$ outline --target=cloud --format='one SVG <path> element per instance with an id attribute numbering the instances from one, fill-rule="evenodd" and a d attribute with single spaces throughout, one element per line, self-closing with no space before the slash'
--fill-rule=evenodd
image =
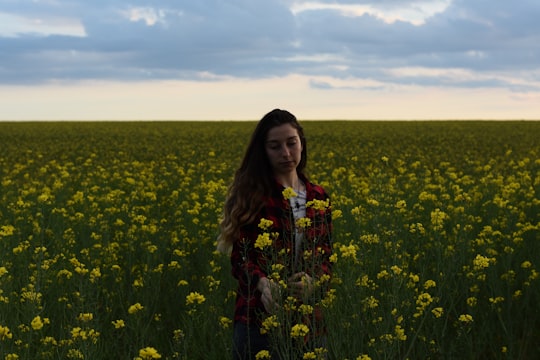
<path id="1" fill-rule="evenodd" d="M 122 10 L 123 15 L 131 21 L 135 22 L 139 21 L 143 21 L 147 26 L 153 26 L 157 23 L 164 23 L 164 19 L 167 13 L 163 10 L 157 10 L 153 8 L 147 7 L 132 7 L 128 9 L 123 11 Z"/>
<path id="2" fill-rule="evenodd" d="M 0 12 L 0 36 L 14 38 L 25 36 L 42 36 L 61 35 L 79 37 L 87 36 L 85 30 L 80 21 L 77 19 L 67 17 L 45 16 L 36 16 L 32 17 L 22 16 L 16 14 L 4 13 Z"/>
<path id="3" fill-rule="evenodd" d="M 435 85 L 453 87 L 481 88 L 498 87 L 504 88 L 519 92 L 536 91 L 540 88 L 540 82 L 537 76 L 536 79 L 525 76 L 526 74 L 498 72 L 483 72 L 481 73 L 470 70 L 459 68 L 433 68 L 411 67 L 406 67 L 402 68 L 394 68 L 386 70 L 390 77 L 397 82 L 408 84 L 413 84 L 434 86 Z"/>
<path id="4" fill-rule="evenodd" d="M 358 3 L 360 2 L 347 2 L 303 1 L 294 2 L 290 10 L 296 15 L 303 12 L 310 11 L 321 11 L 331 10 L 337 12 L 342 16 L 349 17 L 360 17 L 366 15 L 371 16 L 388 24 L 392 24 L 398 21 L 407 22 L 416 25 L 423 25 L 427 19 L 435 14 L 442 12 L 449 6 L 451 0 L 433 0 L 429 1 L 389 1 Z"/>
<path id="5" fill-rule="evenodd" d="M 354 1 L 231 0 L 185 1 L 168 2 L 149 0 L 139 7 L 125 1 L 86 1 L 78 0 L 34 1 L 4 1 L 0 6 L 0 84 L 24 84 L 88 80 L 111 80 L 132 81 L 177 79 L 206 81 L 210 78 L 232 78 L 255 79 L 299 74 L 311 77 L 327 77 L 333 81 L 313 81 L 312 86 L 320 89 L 340 87 L 339 81 L 376 81 L 371 86 L 376 89 L 403 84 L 425 84 L 453 87 L 510 87 L 514 89 L 538 90 L 538 82 L 529 78 L 531 73 L 538 74 L 540 54 L 540 27 L 540 3 L 535 0 L 523 0 L 518 2 L 449 0 L 420 1 L 416 0 Z"/>

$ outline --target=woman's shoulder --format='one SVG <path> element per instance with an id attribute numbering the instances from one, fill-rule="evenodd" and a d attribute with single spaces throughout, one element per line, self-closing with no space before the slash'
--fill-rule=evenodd
<path id="1" fill-rule="evenodd" d="M 302 176 L 303 180 L 306 186 L 306 191 L 308 194 L 312 194 L 312 197 L 319 199 L 323 199 L 323 200 L 329 197 L 324 187 L 316 183 L 311 182 L 308 178 L 303 175 Z"/>
<path id="2" fill-rule="evenodd" d="M 312 184 L 312 192 L 316 194 L 322 199 L 330 198 L 329 197 L 329 196 L 324 188 L 320 185 L 316 184 Z"/>

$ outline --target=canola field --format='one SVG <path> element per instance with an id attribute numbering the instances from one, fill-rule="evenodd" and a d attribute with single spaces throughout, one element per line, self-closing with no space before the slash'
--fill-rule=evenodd
<path id="1" fill-rule="evenodd" d="M 227 256 L 215 252 L 215 242 L 226 189 L 246 147 L 254 122 L 55 122 L 49 123 L 0 123 L 0 359 L 226 359 L 230 353 L 235 286 Z M 331 288 L 323 301 L 328 330 L 326 346 L 297 355 L 303 359 L 538 359 L 540 350 L 540 122 L 335 122 L 303 122 L 308 142 L 308 174 L 311 180 L 324 186 L 332 198 L 334 267 Z"/>

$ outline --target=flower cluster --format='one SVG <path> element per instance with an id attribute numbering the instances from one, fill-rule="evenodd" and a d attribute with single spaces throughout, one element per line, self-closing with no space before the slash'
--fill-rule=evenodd
<path id="1" fill-rule="evenodd" d="M 245 145 L 241 140 L 252 130 L 245 123 L 117 123 L 16 123 L 0 122 L 0 315 L 0 356 L 4 359 L 134 359 L 223 358 L 222 349 L 229 347 L 233 325 L 229 315 L 236 296 L 227 258 L 213 251 L 227 185 Z M 287 251 L 273 256 L 268 269 L 271 278 L 280 286 L 284 313 L 265 321 L 267 333 L 283 331 L 284 344 L 295 344 L 294 359 L 477 358 L 480 354 L 494 358 L 540 358 L 535 341 L 525 341 L 540 320 L 536 300 L 540 298 L 540 245 L 538 241 L 540 205 L 540 151 L 538 122 L 465 122 L 409 123 L 315 122 L 309 126 L 309 178 L 325 187 L 332 199 L 332 219 L 338 219 L 333 234 L 332 277 L 321 276 L 311 285 L 330 289 L 314 301 L 299 302 L 289 299 Z M 317 333 L 304 318 L 315 315 L 317 308 L 324 313 L 328 334 L 326 346 L 298 346 Z M 268 253 L 278 238 L 272 231 L 278 224 L 261 220 L 258 250 Z M 297 220 L 296 228 L 308 238 L 321 222 L 315 218 Z M 318 249 L 301 248 L 298 259 L 317 265 Z M 327 202 L 314 201 L 307 204 L 310 211 L 324 211 Z M 290 188 L 283 196 L 288 199 L 297 195 Z M 210 333 L 216 346 L 205 346 Z M 271 357 L 269 353 L 260 353 L 260 359 Z M 302 324 L 310 329 L 304 337 Z"/>

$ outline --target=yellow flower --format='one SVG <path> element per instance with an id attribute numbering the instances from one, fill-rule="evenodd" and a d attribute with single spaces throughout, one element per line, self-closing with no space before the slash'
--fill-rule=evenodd
<path id="1" fill-rule="evenodd" d="M 173 331 L 173 339 L 177 342 L 179 342 L 185 338 L 185 334 L 181 329 L 177 329 Z"/>
<path id="2" fill-rule="evenodd" d="M 434 229 L 436 230 L 440 230 L 443 228 L 444 222 L 444 221 L 448 219 L 449 217 L 446 213 L 437 208 L 433 211 L 431 213 L 431 225 L 432 223 Z"/>
<path id="3" fill-rule="evenodd" d="M 390 268 L 394 274 L 397 275 L 401 274 L 402 270 L 399 266 L 395 265 L 394 265 Z"/>
<path id="4" fill-rule="evenodd" d="M 425 234 L 425 230 L 424 226 L 420 223 L 415 223 L 417 224 L 411 224 L 409 228 L 410 233 L 414 233 Z"/>
<path id="5" fill-rule="evenodd" d="M 436 307 L 431 310 L 432 314 L 437 318 L 439 318 L 443 315 L 444 311 L 442 307 Z"/>
<path id="6" fill-rule="evenodd" d="M 420 294 L 419 294 L 417 299 L 416 302 L 416 308 L 418 312 L 413 315 L 414 317 L 418 317 L 422 315 L 424 311 L 433 301 L 433 300 L 432 296 L 428 293 L 422 293 Z"/>
<path id="7" fill-rule="evenodd" d="M 331 280 L 331 276 L 327 274 L 322 274 L 315 282 L 314 286 L 319 286 L 323 285 Z"/>
<path id="8" fill-rule="evenodd" d="M 313 313 L 313 306 L 306 304 L 301 304 L 299 308 L 299 312 L 304 315 L 308 315 Z"/>
<path id="9" fill-rule="evenodd" d="M 80 313 L 78 317 L 78 320 L 83 322 L 87 322 L 92 320 L 93 318 L 93 314 L 91 313 Z"/>
<path id="10" fill-rule="evenodd" d="M 0 340 L 9 339 L 13 338 L 12 337 L 12 333 L 10 331 L 9 327 L 0 325 Z"/>
<path id="11" fill-rule="evenodd" d="M 101 277 L 101 275 L 102 275 L 99 267 L 96 267 L 95 269 L 94 267 L 90 273 L 90 280 L 93 284 L 96 280 L 97 279 Z"/>
<path id="12" fill-rule="evenodd" d="M 375 207 L 379 206 L 379 202 L 377 200 L 373 199 L 368 199 L 367 202 L 368 204 L 373 206 Z"/>
<path id="13" fill-rule="evenodd" d="M 379 306 L 379 302 L 375 297 L 371 296 L 369 296 L 363 300 L 363 302 L 367 308 L 372 309 L 373 309 Z"/>
<path id="14" fill-rule="evenodd" d="M 341 245 L 340 248 L 341 256 L 344 258 L 349 258 L 356 259 L 356 256 L 357 246 L 355 245 L 352 242 L 348 245 Z"/>
<path id="15" fill-rule="evenodd" d="M 0 227 L 0 236 L 8 236 L 13 235 L 15 231 L 15 227 L 11 225 L 4 225 Z"/>
<path id="16" fill-rule="evenodd" d="M 42 319 L 38 314 L 31 322 L 31 326 L 35 331 L 42 329 L 45 324 L 49 324 L 50 322 L 48 318 L 44 318 Z"/>
<path id="17" fill-rule="evenodd" d="M 490 297 L 489 300 L 490 303 L 495 304 L 499 303 L 504 301 L 504 297 L 494 297 L 496 298 Z"/>
<path id="18" fill-rule="evenodd" d="M 139 357 L 145 360 L 150 359 L 159 359 L 162 357 L 161 356 L 154 347 L 147 347 L 140 350 L 139 351 Z"/>
<path id="19" fill-rule="evenodd" d="M 433 300 L 433 299 L 429 293 L 421 293 L 418 297 L 416 303 L 418 305 L 424 307 L 430 304 Z"/>
<path id="20" fill-rule="evenodd" d="M 121 320 L 116 320 L 112 321 L 113 326 L 114 324 L 115 329 L 119 329 L 125 327 L 125 323 L 124 320 L 119 319 Z"/>
<path id="21" fill-rule="evenodd" d="M 40 340 L 41 343 L 45 345 L 57 346 L 58 344 L 58 343 L 55 338 L 50 336 L 46 336 Z"/>
<path id="22" fill-rule="evenodd" d="M 44 203 L 50 201 L 48 200 L 52 200 L 52 197 L 50 193 L 44 193 L 40 195 L 39 195 L 37 199 L 39 203 Z"/>
<path id="23" fill-rule="evenodd" d="M 473 307 L 477 305 L 477 298 L 475 297 L 468 297 L 466 301 L 468 306 Z"/>
<path id="24" fill-rule="evenodd" d="M 302 337 L 306 336 L 309 332 L 309 328 L 304 324 L 295 324 L 291 329 L 291 337 L 294 338 Z"/>
<path id="25" fill-rule="evenodd" d="M 72 338 L 75 339 L 79 338 L 82 340 L 86 340 L 90 339 L 94 344 L 96 343 L 100 335 L 101 334 L 93 329 L 83 329 L 80 327 L 74 327 L 71 331 Z"/>
<path id="26" fill-rule="evenodd" d="M 276 328 L 279 326 L 279 322 L 277 321 L 277 317 L 276 315 L 272 315 L 263 320 L 262 325 L 260 329 L 260 334 L 265 334 L 270 331 L 274 328 Z"/>
<path id="27" fill-rule="evenodd" d="M 397 340 L 404 341 L 407 339 L 407 334 L 406 336 L 405 331 L 400 325 L 396 325 L 395 328 L 395 335 Z"/>
<path id="28" fill-rule="evenodd" d="M 271 267 L 272 271 L 277 272 L 278 272 L 282 271 L 285 267 L 285 265 L 277 263 L 276 264 L 272 264 Z"/>
<path id="29" fill-rule="evenodd" d="M 264 249 L 264 248 L 272 245 L 272 241 L 270 238 L 270 234 L 266 232 L 265 233 L 259 234 L 255 242 L 254 246 L 255 248 Z"/>
<path id="30" fill-rule="evenodd" d="M 377 275 L 377 279 L 382 279 L 389 278 L 389 274 L 387 270 L 385 269 L 381 270 Z"/>
<path id="31" fill-rule="evenodd" d="M 468 324 L 473 322 L 473 317 L 469 314 L 463 314 L 459 316 L 458 320 L 463 323 Z"/>
<path id="32" fill-rule="evenodd" d="M 271 358 L 270 354 L 268 350 L 262 350 L 258 352 L 255 357 L 256 360 L 260 360 L 271 359 Z"/>
<path id="33" fill-rule="evenodd" d="M 84 355 L 83 354 L 80 350 L 76 349 L 69 349 L 67 354 L 67 358 L 72 359 L 84 359 Z"/>
<path id="34" fill-rule="evenodd" d="M 326 355 L 328 352 L 328 351 L 326 348 L 322 347 L 318 347 L 314 349 L 315 356 L 316 355 L 317 355 L 317 359 L 325 359 L 327 358 Z"/>
<path id="35" fill-rule="evenodd" d="M 219 322 L 222 328 L 224 329 L 228 329 L 232 323 L 232 320 L 224 316 L 222 316 L 219 318 Z"/>
<path id="36" fill-rule="evenodd" d="M 474 260 L 473 261 L 473 265 L 475 270 L 481 270 L 490 266 L 490 262 L 492 259 L 485 257 L 479 254 L 478 254 Z"/>
<path id="37" fill-rule="evenodd" d="M 136 303 L 136 304 L 131 305 L 128 310 L 129 315 L 130 314 L 134 314 L 142 310 L 143 310 L 144 306 L 143 307 L 140 303 Z"/>
<path id="38" fill-rule="evenodd" d="M 72 328 L 71 331 L 71 337 L 75 339 L 79 337 L 83 339 L 87 338 L 86 337 L 86 332 L 79 326 Z"/>
<path id="39" fill-rule="evenodd" d="M 273 221 L 271 220 L 262 218 L 259 223 L 258 226 L 258 227 L 264 231 L 268 230 L 273 224 Z"/>
<path id="40" fill-rule="evenodd" d="M 436 201 L 437 199 L 436 195 L 428 193 L 425 191 L 424 191 L 420 193 L 418 197 L 420 201 Z"/>
<path id="41" fill-rule="evenodd" d="M 283 196 L 286 200 L 289 200 L 291 198 L 296 197 L 298 196 L 296 192 L 290 187 L 286 187 L 282 192 Z"/>
<path id="42" fill-rule="evenodd" d="M 398 200 L 395 205 L 395 208 L 399 209 L 402 210 L 400 209 L 405 209 L 407 205 L 406 206 L 406 201 L 404 200 Z"/>
<path id="43" fill-rule="evenodd" d="M 358 360 L 372 360 L 371 357 L 367 356 L 369 355 L 363 354 L 359 356 L 355 359 Z"/>
<path id="44" fill-rule="evenodd" d="M 312 208 L 319 211 L 323 211 L 327 209 L 329 206 L 329 199 L 323 200 L 314 199 L 314 200 L 309 201 L 306 203 L 306 207 L 308 208 Z"/>
<path id="45" fill-rule="evenodd" d="M 197 303 L 197 304 L 201 304 L 206 301 L 205 296 L 197 292 L 191 292 L 190 294 L 186 296 L 186 305 L 189 305 Z"/>
<path id="46" fill-rule="evenodd" d="M 296 225 L 300 228 L 307 228 L 311 226 L 311 219 L 304 217 L 305 218 L 300 218 L 296 221 Z"/>

